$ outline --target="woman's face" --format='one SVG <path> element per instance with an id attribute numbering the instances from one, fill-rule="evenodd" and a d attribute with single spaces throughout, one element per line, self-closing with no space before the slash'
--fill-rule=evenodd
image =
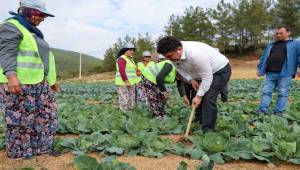
<path id="1" fill-rule="evenodd" d="M 151 60 L 151 57 L 147 56 L 145 57 L 144 55 L 143 60 L 143 61 L 148 62 Z"/>
<path id="2" fill-rule="evenodd" d="M 43 21 L 45 21 L 43 20 L 47 17 L 45 15 L 41 13 L 42 14 L 36 15 L 32 15 L 31 18 L 31 23 L 35 26 L 39 26 L 39 24 Z"/>
<path id="3" fill-rule="evenodd" d="M 42 21 L 44 21 L 44 20 L 48 15 L 42 12 L 37 9 L 26 7 L 20 7 L 18 10 L 18 14 L 19 14 L 26 18 L 26 19 L 31 25 L 35 26 L 39 26 Z"/>
<path id="4" fill-rule="evenodd" d="M 135 49 L 129 49 L 124 53 L 126 56 L 133 57 L 135 53 Z"/>

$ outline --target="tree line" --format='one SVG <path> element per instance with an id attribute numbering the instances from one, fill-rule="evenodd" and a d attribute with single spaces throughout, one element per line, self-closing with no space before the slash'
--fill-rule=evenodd
<path id="1" fill-rule="evenodd" d="M 219 49 L 223 54 L 241 56 L 253 53 L 260 54 L 265 45 L 273 40 L 274 35 L 274 31 L 279 25 L 284 25 L 290 28 L 292 38 L 297 38 L 300 34 L 300 0 L 236 0 L 231 3 L 227 3 L 223 0 L 220 1 L 215 8 L 204 9 L 198 6 L 195 7 L 191 6 L 185 9 L 185 12 L 181 15 L 171 15 L 168 22 L 163 31 L 163 36 L 168 35 L 175 36 L 181 40 L 192 41 L 199 41 L 204 42 Z M 155 52 L 155 44 L 156 40 L 152 40 L 152 36 L 148 34 L 144 35 L 140 35 L 137 37 L 131 37 L 127 35 L 124 39 L 120 38 L 105 52 L 102 70 L 105 71 L 111 71 L 115 70 L 116 55 L 125 43 L 130 42 L 136 45 L 137 51 L 135 60 L 138 60 L 138 56 L 141 56 L 142 51 L 147 50 Z"/>

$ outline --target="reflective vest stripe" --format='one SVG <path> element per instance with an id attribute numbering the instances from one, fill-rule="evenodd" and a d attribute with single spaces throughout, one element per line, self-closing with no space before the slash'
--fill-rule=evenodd
<path id="1" fill-rule="evenodd" d="M 26 56 L 39 57 L 38 53 L 37 53 L 34 51 L 19 51 L 17 55 L 20 56 Z"/>
<path id="2" fill-rule="evenodd" d="M 132 75 L 127 75 L 127 78 L 136 78 L 136 76 Z M 121 76 L 120 75 L 116 75 L 116 77 L 121 78 Z"/>
<path id="3" fill-rule="evenodd" d="M 127 75 L 129 73 L 134 74 L 132 73 L 136 74 L 136 71 L 130 70 L 126 71 Z M 118 71 L 117 74 L 120 74 Z"/>
<path id="4" fill-rule="evenodd" d="M 28 68 L 38 69 L 36 68 L 40 69 L 43 69 L 43 67 L 44 69 L 43 64 L 39 63 L 23 62 L 17 62 L 17 67 Z"/>

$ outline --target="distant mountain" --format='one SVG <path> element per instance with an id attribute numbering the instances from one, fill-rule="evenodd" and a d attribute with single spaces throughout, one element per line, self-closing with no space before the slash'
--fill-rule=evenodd
<path id="1" fill-rule="evenodd" d="M 57 71 L 58 79 L 63 79 L 75 77 L 78 77 L 79 73 L 79 59 L 80 54 L 77 52 L 69 51 L 58 49 L 51 49 L 54 53 L 56 61 L 56 67 Z M 101 66 L 103 62 L 103 60 L 101 60 L 92 56 L 82 54 L 82 75 L 85 76 L 93 74 L 98 73 L 101 71 Z"/>

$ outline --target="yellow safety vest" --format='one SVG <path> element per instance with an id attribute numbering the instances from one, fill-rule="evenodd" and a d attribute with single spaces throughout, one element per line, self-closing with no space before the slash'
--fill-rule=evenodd
<path id="1" fill-rule="evenodd" d="M 123 58 L 126 62 L 126 67 L 125 69 L 128 80 L 130 82 L 130 86 L 131 85 L 137 84 L 138 78 L 136 74 L 136 66 L 134 61 L 128 57 L 124 55 L 120 56 L 120 58 Z M 125 83 L 122 79 L 119 71 L 119 67 L 117 61 L 116 63 L 116 73 L 115 84 L 118 85 L 125 85 Z"/>
<path id="2" fill-rule="evenodd" d="M 20 42 L 19 47 L 18 45 L 17 64 L 17 68 L 16 70 L 19 81 L 23 84 L 35 84 L 39 83 L 43 81 L 45 77 L 44 72 L 44 66 L 38 51 L 38 47 L 35 39 L 31 33 L 22 25 L 16 20 L 15 19 L 11 19 L 6 22 L 8 22 L 16 26 L 19 31 L 23 34 L 23 38 Z M 47 77 L 47 81 L 50 86 L 55 84 L 56 80 L 55 58 L 51 51 L 50 50 L 49 57 L 49 71 Z M 8 81 L 6 77 L 3 73 L 3 70 L 0 66 L 0 83 L 4 83 Z"/>
<path id="3" fill-rule="evenodd" d="M 176 75 L 176 72 L 175 67 L 170 60 L 165 60 L 158 63 L 156 63 L 150 66 L 145 68 L 145 69 L 142 73 L 143 76 L 150 81 L 155 84 L 157 84 L 156 79 L 159 73 L 162 69 L 166 62 L 172 65 L 172 69 L 170 73 L 165 77 L 164 82 L 168 84 L 174 83 Z"/>
<path id="4" fill-rule="evenodd" d="M 145 69 L 146 68 L 156 63 L 152 61 L 149 61 L 149 62 L 146 66 L 142 63 L 144 62 L 139 62 L 138 61 L 137 66 L 140 71 L 141 74 Z M 137 83 L 138 81 L 138 84 L 141 80 L 141 77 L 138 77 Z"/>
<path id="5" fill-rule="evenodd" d="M 141 73 L 145 70 L 145 68 L 150 66 L 156 63 L 152 61 L 149 61 L 149 62 L 146 66 L 142 63 L 144 62 L 138 62 L 137 65 L 138 69 L 142 72 Z"/>

